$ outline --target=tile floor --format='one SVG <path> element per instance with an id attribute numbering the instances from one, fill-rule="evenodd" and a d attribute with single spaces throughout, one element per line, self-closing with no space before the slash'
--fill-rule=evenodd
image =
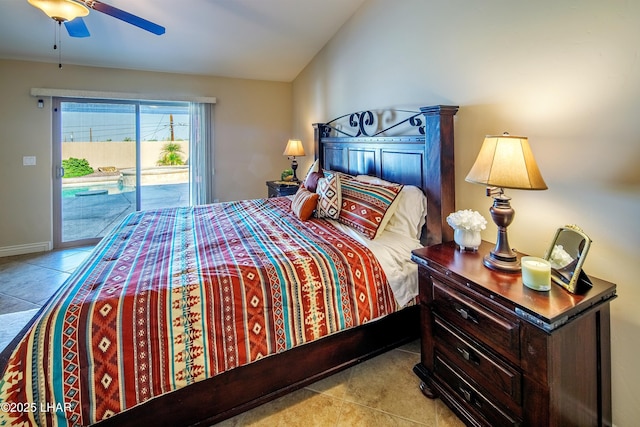
<path id="1" fill-rule="evenodd" d="M 0 314 L 23 311 L 41 307 L 49 298 L 64 282 L 84 259 L 88 256 L 93 246 L 6 257 L 0 257 Z"/>
<path id="2" fill-rule="evenodd" d="M 439 400 L 429 400 L 422 395 L 418 387 L 419 381 L 412 371 L 412 367 L 419 361 L 419 344 L 417 341 L 393 350 L 292 393 L 218 424 L 221 427 L 252 426 L 419 426 L 442 427 L 463 426 L 462 422 Z M 57 251 L 0 258 L 0 314 L 27 310 L 40 307 L 92 250 L 92 246 Z"/>

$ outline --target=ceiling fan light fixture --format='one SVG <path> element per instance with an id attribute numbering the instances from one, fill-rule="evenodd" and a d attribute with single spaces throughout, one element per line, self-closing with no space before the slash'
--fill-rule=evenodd
<path id="1" fill-rule="evenodd" d="M 71 21 L 77 17 L 87 16 L 89 13 L 89 9 L 84 5 L 72 0 L 27 0 L 31 5 L 43 11 L 46 15 L 55 20 L 60 22 Z"/>

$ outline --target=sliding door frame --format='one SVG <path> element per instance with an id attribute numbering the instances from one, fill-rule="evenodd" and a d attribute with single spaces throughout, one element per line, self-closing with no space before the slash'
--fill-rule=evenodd
<path id="1" fill-rule="evenodd" d="M 66 102 L 81 103 L 87 104 L 92 103 L 135 105 L 135 167 L 136 167 L 135 211 L 141 210 L 142 203 L 140 186 L 141 180 L 141 105 L 159 105 L 168 106 L 182 104 L 186 101 L 153 101 L 125 99 L 77 98 L 73 97 L 53 96 L 52 101 L 52 140 L 53 198 L 53 248 L 63 248 L 79 246 L 94 245 L 98 243 L 102 237 L 88 238 L 70 241 L 63 241 L 63 222 L 62 177 L 64 173 L 62 166 L 62 124 L 61 105 Z"/>

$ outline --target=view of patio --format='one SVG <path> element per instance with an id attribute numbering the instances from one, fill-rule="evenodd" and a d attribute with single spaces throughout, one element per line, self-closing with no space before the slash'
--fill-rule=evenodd
<path id="1" fill-rule="evenodd" d="M 136 168 L 121 169 L 110 167 L 81 177 L 63 178 L 62 189 L 62 200 L 63 234 L 65 241 L 70 241 L 102 237 L 115 225 L 136 209 Z M 157 166 L 152 168 L 142 169 L 140 175 L 141 209 L 148 210 L 189 205 L 189 166 Z"/>
<path id="2" fill-rule="evenodd" d="M 61 102 L 62 118 L 62 133 L 60 143 L 61 169 L 60 226 L 61 242 L 70 242 L 103 237 L 112 227 L 136 210 L 148 210 L 189 205 L 189 113 L 187 104 L 140 104 L 137 111 L 135 104 L 120 102 L 65 102 Z"/>
<path id="3" fill-rule="evenodd" d="M 135 190 L 109 193 L 109 189 L 103 188 L 99 190 L 87 190 L 68 197 L 63 197 L 63 205 L 64 225 L 63 232 L 66 240 L 77 240 L 102 237 L 115 225 L 122 221 L 127 215 L 134 211 L 136 206 Z M 176 184 L 146 185 L 141 188 L 142 208 L 148 210 L 170 207 L 189 206 L 189 183 L 177 183 Z"/>

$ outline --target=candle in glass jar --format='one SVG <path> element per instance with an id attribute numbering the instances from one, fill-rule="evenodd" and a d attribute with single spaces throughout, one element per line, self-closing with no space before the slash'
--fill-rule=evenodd
<path id="1" fill-rule="evenodd" d="M 551 282 L 551 271 L 550 262 L 544 259 L 536 257 L 526 256 L 521 258 L 522 274 L 522 280 L 524 285 L 532 289 L 539 291 L 546 291 L 550 290 Z"/>

